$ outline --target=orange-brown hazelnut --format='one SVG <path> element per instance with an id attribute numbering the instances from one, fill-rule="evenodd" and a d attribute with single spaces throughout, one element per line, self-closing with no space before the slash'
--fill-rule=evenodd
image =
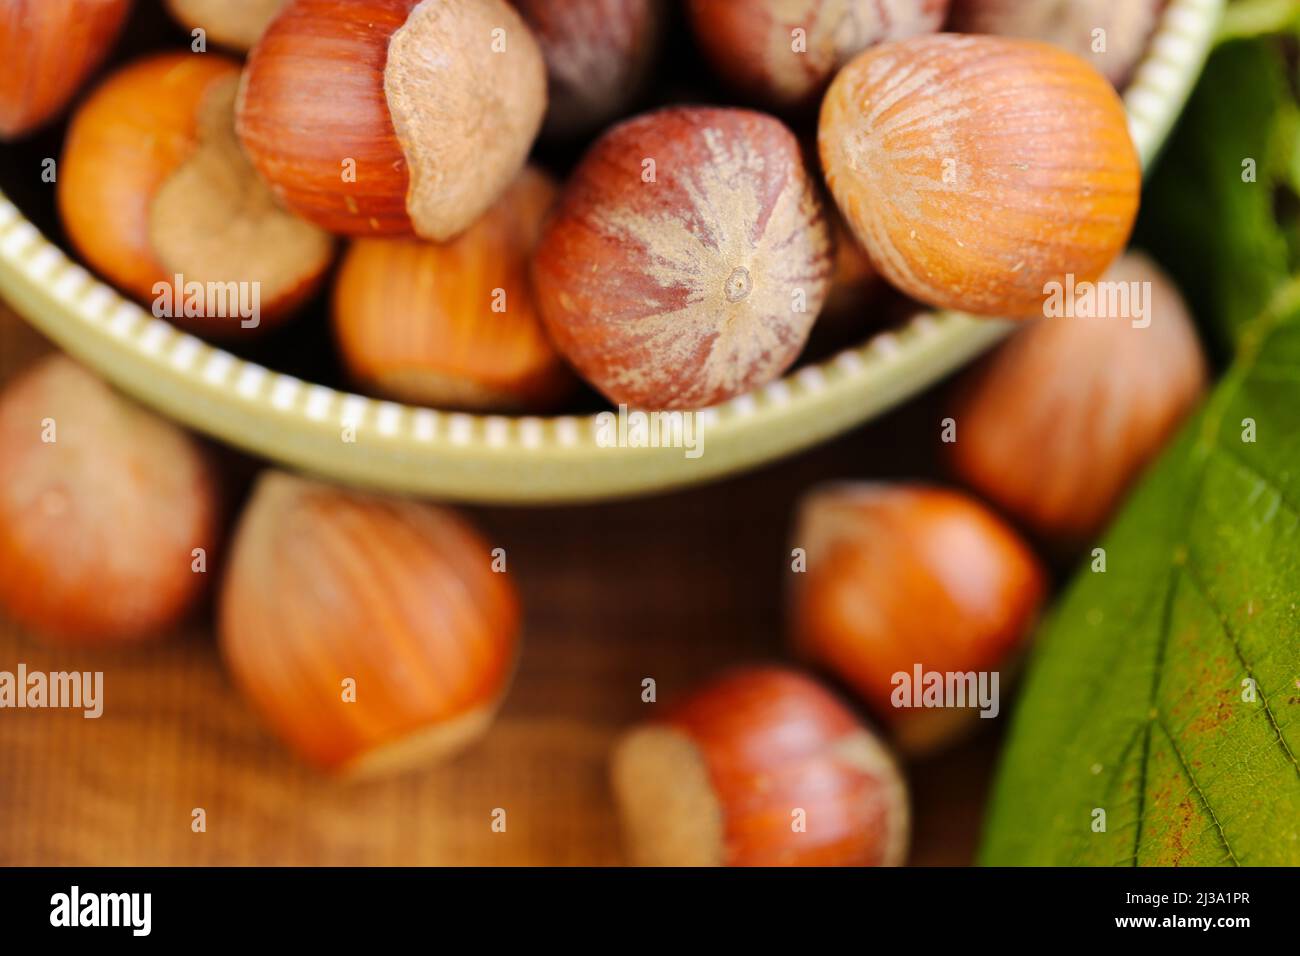
<path id="1" fill-rule="evenodd" d="M 1086 62 L 1047 43 L 997 37 L 942 34 L 880 45 L 858 56 L 838 74 L 824 98 L 819 125 L 820 154 L 831 194 L 878 271 L 899 290 L 929 305 L 1021 320 L 1042 314 L 1046 286 L 1069 275 L 1094 282 L 1123 249 L 1137 213 L 1141 173 L 1122 104 L 1111 85 Z"/>
<path id="2" fill-rule="evenodd" d="M 289 208 L 330 231 L 352 235 L 411 235 L 441 241 L 454 237 L 486 211 L 522 168 L 546 109 L 545 65 L 535 40 L 515 10 L 503 0 L 291 0 L 250 53 L 238 104 L 238 133 L 255 166 Z"/>
<path id="3" fill-rule="evenodd" d="M 9 384 L 0 397 L 0 606 L 20 624 L 54 640 L 96 646 L 131 644 L 161 635 L 177 625 L 203 594 L 216 562 L 221 510 L 217 477 L 209 456 L 190 435 L 128 401 L 70 359 L 58 354 L 45 359 Z"/>
<path id="4" fill-rule="evenodd" d="M 452 511 L 414 501 L 336 488 L 273 470 L 260 477 L 236 533 L 220 598 L 218 627 L 220 647 L 233 678 L 276 733 L 303 758 L 322 770 L 359 777 L 399 770 L 447 758 L 484 734 L 506 691 L 517 654 L 520 613 L 515 589 L 478 534 Z"/>
<path id="5" fill-rule="evenodd" d="M 933 750 L 976 722 L 974 702 L 935 709 L 900 706 L 894 694 L 917 673 L 957 674 L 1001 672 L 1025 645 L 1046 590 L 1046 576 L 1035 556 L 1013 530 L 977 501 L 961 493 L 917 485 L 841 484 L 818 489 L 808 495 L 800 507 L 792 546 L 803 549 L 807 570 L 794 574 L 790 623 L 793 647 L 803 658 L 825 668 L 853 689 L 907 752 Z M 914 698 L 904 695 L 903 705 L 914 704 Z"/>
<path id="6" fill-rule="evenodd" d="M 487 214 L 458 237 L 443 244 L 400 238 L 355 239 L 342 261 L 334 294 L 332 323 L 344 363 L 351 376 L 368 389 L 395 399 L 441 407 L 485 411 L 546 411 L 574 389 L 576 380 L 547 338 L 534 304 L 528 269 L 543 217 L 555 198 L 556 186 L 546 174 L 527 166 Z"/>
<path id="7" fill-rule="evenodd" d="M 1117 315 L 1068 314 L 1043 318 L 1025 327 L 959 384 L 952 409 L 956 441 L 945 446 L 954 472 L 974 490 L 1046 538 L 1074 546 L 1099 532 L 1133 481 L 1196 404 L 1206 385 L 1207 367 L 1190 314 L 1172 283 L 1145 256 L 1129 253 L 1116 262 L 1094 289 L 1105 311 L 1110 300 L 1128 303 Z"/>
<path id="8" fill-rule="evenodd" d="M 623 735 L 615 748 L 611 774 L 632 862 L 639 865 L 696 866 L 856 866 L 901 864 L 909 839 L 908 799 L 904 780 L 888 749 L 832 694 L 810 678 L 789 669 L 769 666 L 737 669 L 698 688 L 660 720 L 645 723 Z"/>
<path id="9" fill-rule="evenodd" d="M 57 116 L 108 54 L 131 8 L 131 0 L 8 0 L 0 5 L 0 82 L 0 140 L 14 139 L 32 132 Z"/>
<path id="10" fill-rule="evenodd" d="M 317 288 L 334 254 L 331 236 L 282 209 L 241 151 L 233 130 L 233 110 L 239 73 L 238 64 L 219 55 L 182 53 L 151 55 L 112 74 L 78 109 L 70 124 L 60 165 L 57 198 L 61 217 L 73 245 L 93 268 L 133 297 L 156 306 L 159 313 L 205 333 L 227 336 L 257 330 L 286 316 Z M 222 289 L 213 302 L 186 290 L 190 283 Z"/>

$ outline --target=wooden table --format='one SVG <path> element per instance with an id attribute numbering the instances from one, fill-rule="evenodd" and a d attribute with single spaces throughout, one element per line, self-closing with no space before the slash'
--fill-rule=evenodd
<path id="1" fill-rule="evenodd" d="M 655 677 L 661 702 L 727 664 L 780 657 L 789 522 L 795 498 L 818 480 L 931 473 L 929 438 L 939 417 L 932 397 L 799 458 L 709 487 L 629 502 L 550 509 L 470 508 L 493 542 L 505 546 L 527 610 L 525 649 L 513 691 L 486 740 L 448 765 L 387 780 L 349 786 L 326 780 L 299 765 L 262 728 L 221 670 L 205 613 L 173 639 L 125 655 L 49 648 L 0 619 L 0 670 L 103 670 L 105 713 L 98 721 L 61 711 L 0 711 L 0 864 L 230 865 L 293 864 L 604 865 L 623 861 L 606 774 L 606 753 L 619 730 L 647 714 L 639 682 Z M 965 864 L 971 861 L 998 739 L 993 731 L 909 770 L 915 817 L 912 863 Z M 49 347 L 0 303 L 0 379 L 11 375 Z M 507 832 L 492 832 L 491 813 L 497 806 L 507 810 Z M 191 832 L 192 810 L 206 810 L 207 832 Z"/>

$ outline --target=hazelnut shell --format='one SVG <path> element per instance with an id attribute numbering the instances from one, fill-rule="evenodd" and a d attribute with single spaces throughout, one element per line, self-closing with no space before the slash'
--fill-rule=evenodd
<path id="1" fill-rule="evenodd" d="M 1086 62 L 1051 45 L 1027 40 L 942 34 L 883 44 L 860 55 L 836 75 L 823 103 L 819 127 L 820 154 L 831 194 L 878 271 L 899 290 L 929 305 L 986 315 L 1020 319 L 1042 316 L 1046 284 L 1072 276 L 1094 282 L 1122 251 L 1137 213 L 1141 173 L 1122 105 L 1111 85 Z"/>
<path id="2" fill-rule="evenodd" d="M 221 650 L 232 676 L 274 731 L 307 761 L 324 770 L 356 776 L 376 775 L 444 759 L 484 733 L 507 688 L 516 658 L 520 616 L 517 593 L 504 573 L 494 573 L 487 544 L 463 520 L 447 509 L 401 499 L 341 489 L 272 470 L 260 477 L 237 530 L 219 603 L 218 628 Z M 353 681 L 354 699 L 347 699 L 347 680 Z"/>
<path id="3" fill-rule="evenodd" d="M 832 694 L 807 677 L 789 669 L 768 666 L 738 669 L 694 691 L 662 720 L 644 724 L 623 735 L 614 752 L 611 775 L 634 865 L 818 866 L 835 865 L 898 865 L 906 855 L 909 826 L 907 791 L 896 763 L 878 739 Z"/>
<path id="4" fill-rule="evenodd" d="M 644 114 L 610 129 L 587 153 L 565 187 L 538 245 L 533 271 L 537 302 L 553 342 L 583 377 L 614 402 L 645 408 L 691 409 L 715 404 L 775 379 L 795 361 L 826 296 L 833 267 L 829 228 L 793 135 L 775 118 L 746 110 L 682 106 Z"/>
<path id="5" fill-rule="evenodd" d="M 1144 317 L 1134 312 L 1110 317 L 1071 315 L 1039 319 L 1023 328 L 960 382 L 951 405 L 957 440 L 943 447 L 957 476 L 980 494 L 1054 544 L 1078 545 L 1100 531 L 1131 484 L 1197 403 L 1207 383 L 1207 365 L 1191 317 L 1172 283 L 1146 257 L 1129 252 L 1103 276 L 1103 283 L 1139 289 L 1146 302 Z"/>
<path id="6" fill-rule="evenodd" d="M 918 485 L 841 484 L 813 490 L 801 505 L 792 545 L 806 551 L 806 571 L 792 575 L 791 640 L 799 656 L 824 668 L 854 690 L 906 751 L 919 752 L 935 748 L 951 739 L 976 710 L 899 708 L 893 705 L 894 674 L 913 675 L 915 665 L 936 672 L 1000 671 L 1010 665 L 1027 640 L 1045 594 L 1047 577 L 1034 554 L 1011 528 L 976 500 L 958 492 Z"/>
<path id="7" fill-rule="evenodd" d="M 188 434 L 128 401 L 67 357 L 54 354 L 13 380 L 0 395 L 0 603 L 13 618 L 38 634 L 64 642 L 99 646 L 129 644 L 162 635 L 177 625 L 200 598 L 217 566 L 221 506 L 217 476 L 208 453 Z M 204 549 L 204 571 L 195 570 L 195 548 Z"/>

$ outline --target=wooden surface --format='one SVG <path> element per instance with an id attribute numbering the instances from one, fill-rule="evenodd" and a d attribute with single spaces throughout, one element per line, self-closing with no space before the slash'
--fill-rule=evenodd
<path id="1" fill-rule="evenodd" d="M 494 544 L 505 547 L 526 608 L 525 648 L 519 672 L 502 714 L 484 741 L 448 765 L 383 781 L 348 786 L 324 779 L 298 765 L 261 727 L 221 670 L 205 614 L 173 639 L 127 654 L 100 654 L 47 647 L 0 618 L 0 670 L 103 670 L 105 714 L 95 721 L 70 712 L 0 710 L 0 864 L 298 864 L 605 865 L 623 861 L 606 775 L 606 752 L 619 729 L 649 714 L 639 695 L 642 678 L 655 677 L 661 703 L 727 664 L 781 656 L 781 604 L 792 502 L 805 488 L 821 480 L 915 474 L 929 469 L 929 440 L 938 418 L 931 399 L 792 461 L 712 486 L 673 495 L 583 508 L 469 510 Z M 995 731 L 909 770 L 915 820 L 912 863 L 963 864 L 971 860 L 997 742 Z M 48 347 L 0 303 L 0 377 L 7 377 Z M 497 807 L 507 809 L 507 832 L 493 833 L 490 814 Z M 206 810 L 207 832 L 191 832 L 192 809 Z"/>

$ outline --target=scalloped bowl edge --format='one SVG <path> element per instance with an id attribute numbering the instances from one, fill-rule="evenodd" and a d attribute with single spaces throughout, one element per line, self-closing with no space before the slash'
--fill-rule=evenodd
<path id="1" fill-rule="evenodd" d="M 586 501 L 662 491 L 724 476 L 798 452 L 873 418 L 924 389 L 995 344 L 1013 327 L 1010 323 L 947 312 L 919 314 L 899 329 L 883 332 L 820 363 L 796 369 L 778 381 L 697 414 L 702 453 L 692 458 L 683 448 L 633 448 L 602 445 L 599 416 L 512 417 L 439 411 L 374 399 L 303 381 L 233 356 L 153 316 L 70 260 L 0 193 L 0 293 L 41 332 L 130 395 L 176 421 L 265 459 L 353 485 L 470 502 L 547 503 Z M 1226 0 L 1171 0 L 1123 99 L 1143 166 L 1148 168 L 1171 129 L 1207 57 Z"/>

